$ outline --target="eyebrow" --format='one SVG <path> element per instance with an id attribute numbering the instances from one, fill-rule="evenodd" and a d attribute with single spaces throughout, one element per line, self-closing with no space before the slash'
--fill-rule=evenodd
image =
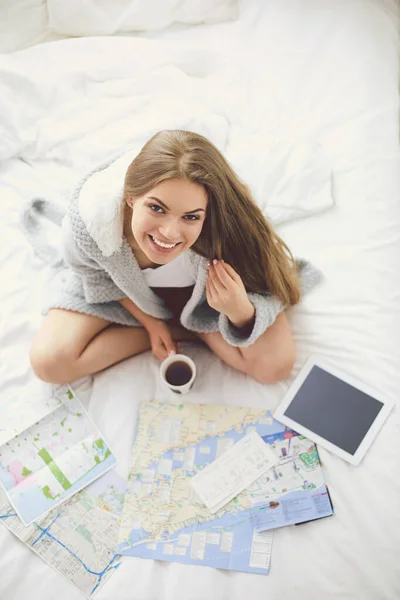
<path id="1" fill-rule="evenodd" d="M 167 210 L 170 210 L 168 206 L 159 199 L 159 198 L 151 196 L 148 196 L 148 198 L 156 201 L 164 208 Z M 204 212 L 206 211 L 202 208 L 199 208 L 183 213 L 185 215 L 191 214 L 202 211 Z"/>

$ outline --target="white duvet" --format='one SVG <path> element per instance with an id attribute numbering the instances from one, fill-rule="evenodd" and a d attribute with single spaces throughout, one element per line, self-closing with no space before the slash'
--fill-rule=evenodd
<path id="1" fill-rule="evenodd" d="M 400 254 L 398 104 L 398 41 L 393 12 L 381 9 L 378 2 L 327 1 L 322 11 L 310 0 L 282 2 L 243 2 L 239 22 L 175 33 L 185 45 L 163 39 L 100 38 L 59 41 L 0 58 L 1 155 L 0 208 L 1 270 L 0 390 L 2 394 L 34 383 L 27 357 L 30 342 L 41 321 L 40 306 L 46 283 L 53 273 L 35 256 L 18 223 L 23 204 L 37 194 L 63 203 L 76 181 L 89 169 L 135 145 L 140 145 L 154 129 L 186 126 L 207 135 L 232 161 L 295 254 L 312 260 L 324 273 L 325 281 L 289 314 L 298 353 L 293 376 L 310 353 L 315 353 L 397 400 L 399 386 L 400 278 L 398 259 Z M 400 595 L 399 562 L 399 416 L 396 408 L 360 466 L 355 469 L 321 449 L 321 455 L 336 514 L 331 520 L 276 531 L 269 577 L 128 558 L 98 594 L 98 599 L 175 600 L 266 598 L 273 600 L 336 598 L 347 600 L 397 600 Z M 96 421 L 119 460 L 120 473 L 126 473 L 139 400 L 146 397 L 169 398 L 158 379 L 158 362 L 148 353 L 119 365 L 79 385 Z M 81 595 L 8 532 L 0 528 L 0 597 L 5 600 L 40 599 L 73 600 Z M 289 382 L 264 387 L 229 369 L 202 347 L 189 347 L 184 350 L 194 357 L 200 374 L 188 401 L 276 407 Z"/>
<path id="2" fill-rule="evenodd" d="M 66 3 L 62 0 L 3 0 L 0 4 L 0 52 L 11 52 L 43 42 L 74 36 L 112 35 L 126 33 L 160 30 L 174 23 L 188 24 L 215 23 L 236 19 L 238 14 L 237 0 L 117 0 L 70 0 Z"/>
<path id="3" fill-rule="evenodd" d="M 113 59 L 99 64 L 97 58 L 107 40 L 87 40 L 61 41 L 54 45 L 42 45 L 17 54 L 0 56 L 0 81 L 2 85 L 0 112 L 3 117 L 0 127 L 0 159 L 21 158 L 26 161 L 46 160 L 65 168 L 66 176 L 75 180 L 128 151 L 133 157 L 153 134 L 162 129 L 187 129 L 203 134 L 217 145 L 252 189 L 256 200 L 275 223 L 306 216 L 332 206 L 331 170 L 324 152 L 317 140 L 300 137 L 296 139 L 278 139 L 252 115 L 246 94 L 252 88 L 245 71 L 217 53 L 151 41 L 118 39 L 112 41 Z M 116 193 L 122 186 L 128 162 L 124 161 L 103 193 Z M 58 181 L 53 193 L 49 188 L 50 200 L 57 202 L 59 193 L 66 190 Z"/>

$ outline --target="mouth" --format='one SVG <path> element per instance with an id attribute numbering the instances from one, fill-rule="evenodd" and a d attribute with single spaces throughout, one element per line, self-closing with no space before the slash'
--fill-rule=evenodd
<path id="1" fill-rule="evenodd" d="M 148 237 L 151 245 L 154 250 L 160 253 L 165 254 L 172 253 L 176 248 L 182 244 L 182 242 L 172 243 L 174 244 L 164 242 L 153 236 L 149 234 L 148 233 Z"/>

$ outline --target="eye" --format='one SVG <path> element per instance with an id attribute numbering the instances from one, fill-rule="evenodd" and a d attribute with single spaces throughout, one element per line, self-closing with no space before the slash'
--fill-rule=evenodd
<path id="1" fill-rule="evenodd" d="M 200 219 L 200 217 L 196 215 L 186 215 L 184 218 L 187 220 L 191 221 L 195 221 Z"/>
<path id="2" fill-rule="evenodd" d="M 153 212 L 159 213 L 163 213 L 164 212 L 161 206 L 152 204 L 148 205 Z"/>

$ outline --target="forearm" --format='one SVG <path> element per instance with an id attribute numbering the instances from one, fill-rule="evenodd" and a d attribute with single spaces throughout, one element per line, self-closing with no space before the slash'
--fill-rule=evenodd
<path id="1" fill-rule="evenodd" d="M 269 335 L 263 335 L 259 336 L 253 343 L 248 346 L 235 346 L 235 349 L 241 358 L 248 364 L 258 361 L 261 356 L 271 352 L 271 343 Z M 228 317 L 233 326 L 237 328 L 244 337 L 250 336 L 255 323 L 256 314 L 254 305 L 250 302 L 248 306 L 242 309 L 241 313 L 232 317 Z"/>
<path id="2" fill-rule="evenodd" d="M 227 342 L 219 332 L 199 334 L 199 336 L 211 349 L 218 356 L 227 364 L 233 368 L 250 376 L 260 383 L 273 383 L 285 379 L 289 376 L 294 364 L 295 356 L 295 350 L 292 336 L 286 315 L 282 311 L 275 320 L 254 343 L 247 347 L 237 347 Z"/>
<path id="3" fill-rule="evenodd" d="M 240 346 L 235 348 L 239 352 L 240 356 L 248 362 L 254 361 L 258 359 L 258 357 L 270 349 L 270 344 L 267 336 L 262 335 L 251 344 L 252 345 L 246 346 Z"/>
<path id="4" fill-rule="evenodd" d="M 129 298 L 125 297 L 117 301 L 133 316 L 146 328 L 153 323 L 159 319 L 148 314 L 143 311 Z"/>
<path id="5" fill-rule="evenodd" d="M 254 326 L 255 318 L 255 308 L 253 304 L 249 303 L 245 310 L 242 311 L 241 314 L 230 316 L 227 315 L 231 324 L 243 333 L 243 335 L 247 337 L 251 332 Z M 262 338 L 259 338 L 256 342 L 246 347 L 235 347 L 240 356 L 246 360 L 250 360 L 256 356 L 260 352 L 260 348 L 257 342 Z"/>
<path id="6" fill-rule="evenodd" d="M 262 369 L 266 378 L 271 369 L 273 380 L 285 379 L 289 374 L 293 366 L 295 358 L 295 351 L 293 339 L 285 312 L 279 314 L 273 324 L 249 346 L 240 346 L 235 348 L 245 365 L 252 366 L 263 365 Z M 244 335 L 250 335 L 255 319 L 255 311 L 254 309 L 252 319 L 245 322 Z M 263 364 L 267 356 L 268 358 L 268 364 Z M 240 324 L 245 320 L 243 315 L 243 321 L 236 321 Z"/>
<path id="7" fill-rule="evenodd" d="M 255 308 L 253 304 L 249 302 L 245 309 L 242 310 L 239 314 L 235 315 L 227 315 L 230 322 L 238 329 L 244 329 L 248 330 L 254 326 L 255 316 Z"/>

